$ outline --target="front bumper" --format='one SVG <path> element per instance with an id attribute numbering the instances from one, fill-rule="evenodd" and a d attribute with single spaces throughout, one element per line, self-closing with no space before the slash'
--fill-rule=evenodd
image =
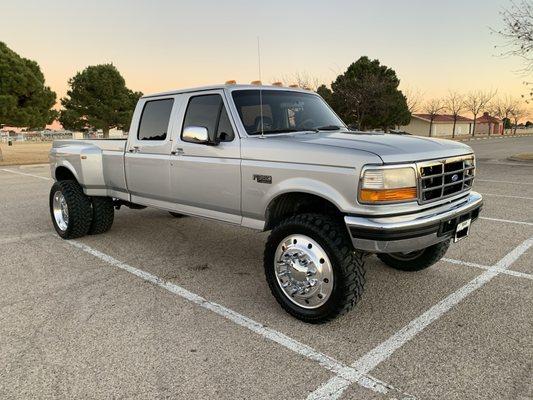
<path id="1" fill-rule="evenodd" d="M 366 251 L 378 253 L 409 252 L 425 248 L 445 240 L 449 240 L 454 235 L 457 224 L 470 218 L 473 222 L 478 217 L 483 203 L 482 196 L 476 192 L 470 192 L 466 197 L 422 212 L 389 217 L 351 216 L 346 216 L 345 221 L 353 243 L 354 248 Z"/>

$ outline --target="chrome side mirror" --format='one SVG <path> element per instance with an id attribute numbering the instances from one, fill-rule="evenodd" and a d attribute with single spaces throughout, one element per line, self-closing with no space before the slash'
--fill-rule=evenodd
<path id="1" fill-rule="evenodd" d="M 193 126 L 189 126 L 184 129 L 182 134 L 182 138 L 184 141 L 201 144 L 209 144 L 210 142 L 207 128 L 203 127 Z"/>

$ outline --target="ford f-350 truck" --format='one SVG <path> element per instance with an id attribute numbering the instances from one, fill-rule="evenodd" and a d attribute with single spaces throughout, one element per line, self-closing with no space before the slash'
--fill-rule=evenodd
<path id="1" fill-rule="evenodd" d="M 374 253 L 388 266 L 405 271 L 421 270 L 434 264 L 443 256 L 451 243 L 466 237 L 482 206 L 482 197 L 472 189 L 475 172 L 475 158 L 471 147 L 458 142 L 405 135 L 351 131 L 318 94 L 303 89 L 268 86 L 226 84 L 143 96 L 138 102 L 132 120 L 128 138 L 123 140 L 56 140 L 50 153 L 51 174 L 55 181 L 50 192 L 50 211 L 55 230 L 64 240 L 103 233 L 112 227 L 115 209 L 125 205 L 134 208 L 154 207 L 168 211 L 175 217 L 190 215 L 271 232 L 264 250 L 264 270 L 271 291 L 281 306 L 294 317 L 313 324 L 328 321 L 350 310 L 361 296 L 365 282 L 364 263 L 366 255 Z"/>

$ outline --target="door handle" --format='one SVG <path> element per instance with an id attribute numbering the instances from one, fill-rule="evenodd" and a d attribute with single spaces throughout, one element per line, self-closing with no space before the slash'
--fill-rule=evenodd
<path id="1" fill-rule="evenodd" d="M 132 153 L 138 153 L 139 151 L 139 146 L 131 146 L 133 147 L 129 149 L 129 152 Z"/>
<path id="2" fill-rule="evenodd" d="M 176 150 L 172 151 L 171 152 L 172 155 L 183 155 L 184 153 L 184 152 L 183 148 L 177 148 Z"/>

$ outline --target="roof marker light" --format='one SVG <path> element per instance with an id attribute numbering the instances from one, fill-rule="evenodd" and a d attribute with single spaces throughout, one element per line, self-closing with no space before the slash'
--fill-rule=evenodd
<path id="1" fill-rule="evenodd" d="M 262 85 L 262 82 L 259 80 L 255 80 L 250 83 L 253 85 Z"/>
<path id="2" fill-rule="evenodd" d="M 228 80 L 224 83 L 227 85 L 235 85 L 237 83 L 236 80 Z"/>
<path id="3" fill-rule="evenodd" d="M 274 82 L 273 81 L 272 86 L 276 86 L 281 87 L 283 86 L 283 83 L 278 81 L 279 82 Z"/>

